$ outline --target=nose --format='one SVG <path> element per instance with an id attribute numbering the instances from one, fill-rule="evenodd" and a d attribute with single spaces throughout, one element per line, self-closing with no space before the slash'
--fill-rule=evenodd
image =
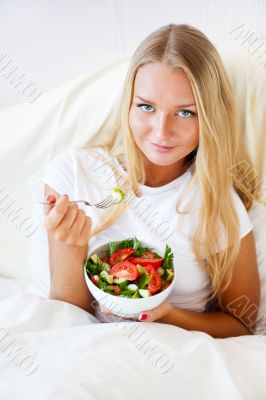
<path id="1" fill-rule="evenodd" d="M 158 139 L 167 139 L 173 136 L 174 132 L 171 120 L 171 117 L 168 115 L 162 114 L 158 117 L 158 121 L 156 129 L 156 135 Z"/>

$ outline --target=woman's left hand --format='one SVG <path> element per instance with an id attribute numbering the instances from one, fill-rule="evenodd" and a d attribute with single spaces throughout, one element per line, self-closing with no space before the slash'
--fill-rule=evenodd
<path id="1" fill-rule="evenodd" d="M 163 318 L 167 316 L 172 311 L 173 307 L 168 301 L 165 301 L 157 307 L 151 310 L 141 312 L 139 316 L 139 320 L 141 321 L 150 322 L 154 321 L 163 322 Z"/>

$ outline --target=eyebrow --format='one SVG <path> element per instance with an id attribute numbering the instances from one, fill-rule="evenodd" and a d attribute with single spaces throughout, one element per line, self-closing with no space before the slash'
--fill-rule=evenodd
<path id="1" fill-rule="evenodd" d="M 147 99 L 145 99 L 139 96 L 134 96 L 136 97 L 140 99 L 140 100 L 152 105 L 157 106 L 155 103 Z M 174 107 L 185 107 L 196 106 L 195 102 L 190 104 L 177 105 Z"/>

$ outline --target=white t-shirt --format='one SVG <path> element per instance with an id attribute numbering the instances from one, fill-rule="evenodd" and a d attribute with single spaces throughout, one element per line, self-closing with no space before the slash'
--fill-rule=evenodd
<path id="1" fill-rule="evenodd" d="M 186 205 L 189 200 L 193 199 L 194 212 L 190 214 L 176 214 L 176 204 L 179 197 L 192 178 L 192 164 L 184 174 L 167 184 L 159 187 L 150 187 L 140 184 L 142 194 L 140 198 L 134 196 L 122 216 L 111 226 L 89 240 L 90 251 L 104 243 L 110 241 L 116 241 L 136 236 L 140 240 L 150 244 L 151 248 L 155 248 L 163 256 L 166 243 L 171 246 L 174 256 L 174 263 L 175 273 L 177 277 L 175 285 L 168 299 L 173 306 L 192 310 L 200 312 L 204 312 L 211 290 L 210 279 L 197 262 L 189 240 L 198 218 L 197 212 L 200 198 L 198 193 L 194 191 L 189 192 L 181 206 Z M 58 156 L 49 163 L 44 174 L 43 181 L 60 194 L 68 194 L 70 200 L 86 200 L 95 203 L 110 195 L 112 188 L 120 185 L 112 171 L 111 168 L 87 151 L 71 148 Z M 234 189 L 232 189 L 233 199 L 235 203 L 240 222 L 240 238 L 244 237 L 253 228 L 246 210 L 242 201 Z M 93 226 L 99 225 L 101 210 L 94 207 L 87 207 L 79 202 L 79 207 L 83 209 L 87 215 L 91 217 Z M 102 148 L 96 148 L 95 152 L 116 163 L 123 177 L 127 173 L 117 159 L 110 157 Z M 100 188 L 89 178 L 92 174 L 101 186 Z M 98 312 L 97 318 L 101 321 L 101 316 Z M 224 247 L 221 237 L 221 248 Z M 116 320 L 115 316 L 112 321 Z"/>

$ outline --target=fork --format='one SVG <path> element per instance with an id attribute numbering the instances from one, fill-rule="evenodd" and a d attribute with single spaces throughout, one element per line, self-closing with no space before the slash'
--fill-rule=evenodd
<path id="1" fill-rule="evenodd" d="M 114 202 L 113 195 L 109 195 L 109 196 L 100 202 L 98 203 L 93 204 L 88 202 L 89 201 L 81 200 L 69 201 L 69 203 L 77 203 L 81 202 L 88 206 L 92 206 L 103 209 L 110 207 Z M 47 205 L 51 205 L 51 203 L 47 202 L 37 202 L 40 204 Z"/>

